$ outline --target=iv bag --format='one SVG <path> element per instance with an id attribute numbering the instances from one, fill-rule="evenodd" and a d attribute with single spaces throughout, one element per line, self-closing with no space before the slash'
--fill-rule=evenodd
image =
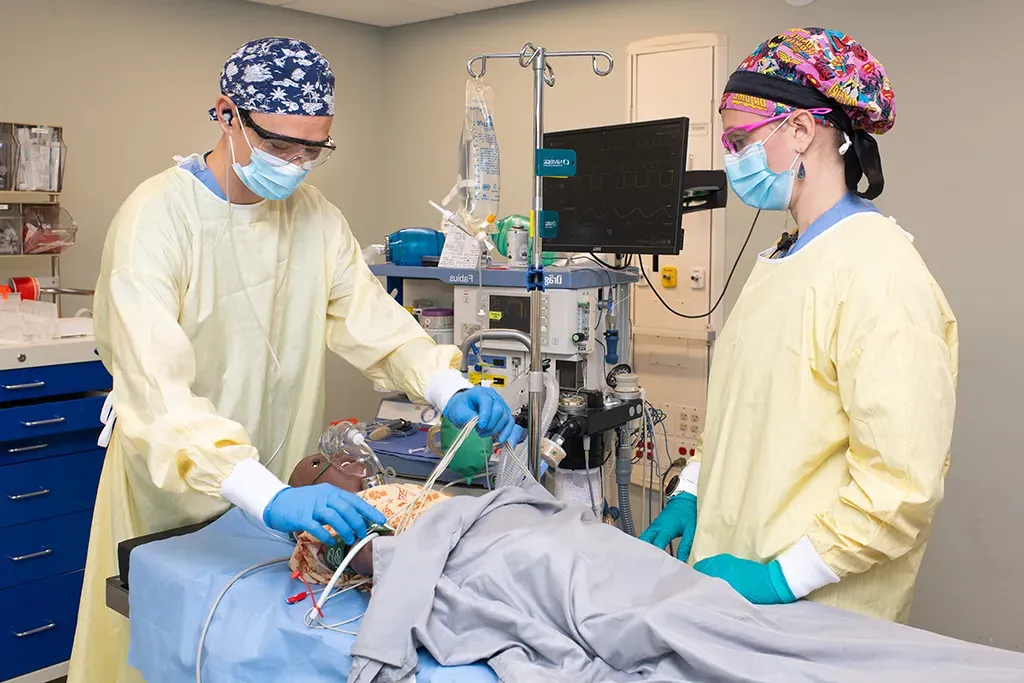
<path id="1" fill-rule="evenodd" d="M 492 115 L 492 88 L 478 79 L 469 79 L 466 85 L 465 114 L 460 142 L 458 192 L 460 201 L 457 213 L 465 226 L 475 231 L 480 230 L 491 231 L 499 209 L 500 187 L 500 155 Z"/>

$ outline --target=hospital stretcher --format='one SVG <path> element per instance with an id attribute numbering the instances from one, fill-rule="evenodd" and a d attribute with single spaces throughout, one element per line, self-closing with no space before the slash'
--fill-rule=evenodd
<path id="1" fill-rule="evenodd" d="M 209 525 L 170 532 L 173 537 L 158 541 L 141 539 L 123 544 L 121 556 L 124 576 L 108 580 L 108 605 L 128 616 L 128 587 L 130 591 L 131 648 L 128 661 L 151 683 L 194 681 L 197 644 L 212 603 L 232 577 L 248 567 L 277 558 L 287 559 L 294 547 L 233 510 Z M 236 583 L 224 597 L 211 623 L 202 656 L 203 682 L 212 683 L 246 680 L 345 681 L 352 664 L 350 652 L 354 635 L 307 627 L 303 619 L 312 602 L 308 599 L 289 605 L 286 598 L 304 590 L 300 583 L 292 579 L 285 563 L 250 574 Z M 487 665 L 442 667 L 425 651 L 420 651 L 416 681 L 423 683 L 492 683 L 498 679 Z M 1024 670 L 1018 654 L 963 644 L 971 652 L 972 662 L 991 675 L 977 680 L 1017 680 L 1009 670 Z M 326 624 L 356 619 L 344 629 L 358 630 L 359 620 L 369 601 L 366 593 L 349 592 L 324 606 Z M 912 672 L 922 653 L 907 652 L 906 667 Z M 884 645 L 888 659 L 892 659 L 892 648 Z M 836 617 L 834 626 L 851 621 Z M 926 636 L 935 642 L 942 641 L 941 636 Z"/>
<path id="2" fill-rule="evenodd" d="M 290 556 L 293 544 L 279 541 L 234 509 L 216 521 L 126 542 L 119 547 L 120 575 L 107 580 L 107 605 L 126 616 L 130 616 L 131 642 L 129 664 L 140 670 L 148 683 L 178 683 L 195 680 L 195 657 L 201 630 L 217 593 L 241 570 L 264 561 Z M 224 683 L 245 680 L 285 680 L 311 683 L 346 680 L 351 663 L 349 651 L 355 637 L 344 633 L 306 627 L 303 617 L 312 604 L 309 598 L 290 605 L 286 599 L 303 591 L 303 584 L 292 579 L 285 563 L 252 573 L 234 584 L 218 606 L 206 638 L 202 663 L 203 683 Z M 498 679 L 487 666 L 441 667 L 426 651 L 421 651 L 417 683 L 493 683 Z M 323 609 L 326 623 L 344 622 L 363 613 L 370 595 L 352 591 L 329 602 Z M 341 628 L 356 631 L 358 621 Z"/>

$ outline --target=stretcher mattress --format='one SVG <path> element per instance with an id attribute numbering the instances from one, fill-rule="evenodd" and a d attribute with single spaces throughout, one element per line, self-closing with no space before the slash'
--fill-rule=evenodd
<path id="1" fill-rule="evenodd" d="M 195 680 L 195 656 L 200 633 L 213 601 L 233 576 L 252 565 L 277 558 L 287 558 L 294 544 L 276 539 L 241 515 L 236 509 L 196 533 L 143 545 L 133 550 L 130 571 L 131 646 L 128 663 L 141 671 L 148 683 L 178 683 Z M 219 604 L 206 639 L 203 656 L 202 679 L 205 683 L 282 680 L 303 683 L 346 681 L 351 665 L 350 649 L 355 637 L 334 631 L 309 629 L 303 621 L 310 599 L 289 606 L 284 599 L 303 590 L 303 584 L 292 580 L 286 563 L 257 571 L 236 582 Z M 416 683 L 494 683 L 498 677 L 485 665 L 442 667 L 425 651 L 421 651 Z M 332 600 L 324 608 L 326 623 L 337 623 L 364 613 L 370 596 L 353 591 Z M 357 630 L 359 622 L 342 628 Z"/>

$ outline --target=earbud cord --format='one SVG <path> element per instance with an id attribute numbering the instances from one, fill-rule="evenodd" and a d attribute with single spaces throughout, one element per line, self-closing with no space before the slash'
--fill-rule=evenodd
<path id="1" fill-rule="evenodd" d="M 267 331 L 264 327 L 250 296 L 245 280 L 239 259 L 235 235 L 231 197 L 231 184 L 230 176 L 233 172 L 232 165 L 236 162 L 233 144 L 233 138 L 228 137 L 231 158 L 225 161 L 225 192 L 228 209 L 228 228 L 232 249 L 232 253 L 244 295 L 256 324 L 259 329 L 277 372 L 282 386 L 287 382 L 281 365 L 272 344 Z M 283 438 L 274 451 L 272 457 L 263 465 L 268 468 L 276 459 L 290 437 L 294 418 L 292 401 L 289 390 L 285 386 L 285 395 L 288 405 L 287 429 Z M 230 125 L 231 114 L 227 111 L 225 120 Z"/>

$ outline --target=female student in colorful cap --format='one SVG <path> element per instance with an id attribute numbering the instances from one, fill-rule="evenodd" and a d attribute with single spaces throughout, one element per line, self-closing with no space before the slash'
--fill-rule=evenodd
<path id="1" fill-rule="evenodd" d="M 883 191 L 882 167 L 874 135 L 888 132 L 895 120 L 895 96 L 883 66 L 852 38 L 830 29 L 792 29 L 760 45 L 731 76 L 721 103 L 727 175 L 740 200 L 759 210 L 789 211 L 797 227 L 796 235 L 761 253 L 718 341 L 710 379 L 706 427 L 698 455 L 686 466 L 676 493 L 642 538 L 661 547 L 679 538 L 678 557 L 708 575 L 723 579 L 754 603 L 788 603 L 801 597 L 890 620 L 905 621 L 949 461 L 958 367 L 957 323 L 946 299 L 914 248 L 910 236 L 870 202 Z"/>
<path id="2" fill-rule="evenodd" d="M 456 346 L 438 346 L 371 274 L 342 212 L 305 181 L 308 172 L 322 165 L 336 148 L 329 135 L 335 111 L 333 70 L 324 56 L 305 42 L 286 38 L 262 38 L 243 45 L 226 61 L 220 81 L 222 94 L 209 114 L 218 126 L 219 142 L 209 154 L 193 155 L 140 185 L 121 207 L 108 230 L 95 297 L 96 336 L 101 359 L 113 376 L 112 405 L 117 427 L 108 413 L 104 441 L 109 440 L 93 520 L 69 681 L 115 683 L 141 679 L 127 664 L 128 623 L 104 605 L 104 579 L 117 573 L 116 546 L 121 541 L 211 518 L 235 505 L 279 532 L 307 532 L 327 543 L 326 523 L 347 543 L 365 534 L 368 522 L 382 523 L 385 517 L 359 497 L 329 484 L 298 488 L 281 481 L 310 450 L 323 426 L 326 349 L 332 350 L 373 381 L 432 404 L 457 426 L 478 417 L 477 432 L 506 442 L 520 436 L 507 404 L 490 388 L 472 387 L 457 370 L 461 356 Z"/>

